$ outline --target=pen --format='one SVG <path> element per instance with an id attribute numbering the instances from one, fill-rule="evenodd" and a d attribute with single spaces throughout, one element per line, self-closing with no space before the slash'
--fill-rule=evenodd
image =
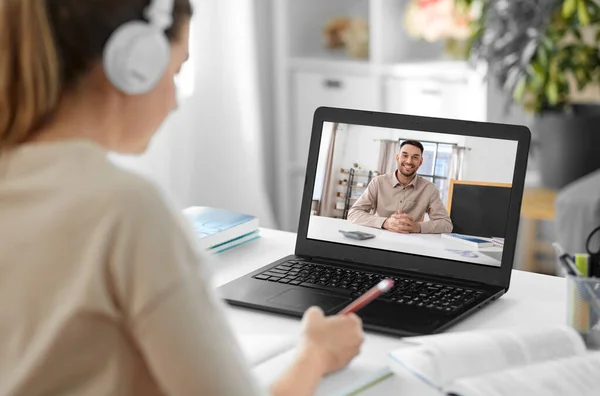
<path id="1" fill-rule="evenodd" d="M 562 264 L 568 274 L 573 277 L 578 279 L 574 279 L 576 289 L 582 300 L 588 300 L 591 305 L 593 313 L 597 316 L 600 316 L 600 302 L 596 296 L 596 292 L 592 288 L 583 278 L 587 278 L 573 261 L 573 257 L 566 253 L 558 243 L 552 243 L 560 263 Z M 581 326 L 580 322 L 575 324 Z M 586 328 L 589 326 L 584 326 L 582 327 Z M 581 315 L 579 320 L 582 320 Z"/>
<path id="2" fill-rule="evenodd" d="M 383 294 L 387 292 L 393 288 L 394 282 L 390 279 L 384 279 L 372 288 L 366 292 L 343 309 L 337 314 L 342 315 L 346 315 L 350 313 L 354 313 L 363 308 L 370 303 Z"/>
<path id="3" fill-rule="evenodd" d="M 559 244 L 555 242 L 551 245 L 554 247 L 558 260 L 562 264 L 566 271 L 569 275 L 574 276 L 583 277 L 583 275 L 580 271 L 578 267 L 573 263 L 573 258 L 569 255 L 564 252 L 562 248 Z"/>

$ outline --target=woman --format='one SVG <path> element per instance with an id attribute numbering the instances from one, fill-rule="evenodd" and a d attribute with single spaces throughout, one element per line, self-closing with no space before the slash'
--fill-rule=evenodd
<path id="1" fill-rule="evenodd" d="M 176 0 L 166 19 L 158 13 L 143 14 L 151 0 L 1 0 L 0 5 L 0 271 L 0 395 L 248 395 L 259 394 L 207 282 L 197 277 L 198 256 L 193 236 L 177 211 L 172 210 L 150 182 L 115 167 L 107 160 L 107 152 L 142 153 L 156 130 L 176 105 L 175 77 L 187 57 L 191 7 L 188 0 Z M 318 308 L 306 312 L 297 360 L 270 390 L 275 395 L 312 394 L 321 376 L 344 367 L 358 352 L 362 339 L 361 323 L 357 316 L 325 318 Z M 127 22 L 144 18 L 164 24 L 166 33 L 160 32 L 167 49 L 157 80 L 148 82 L 161 55 L 154 36 L 148 48 L 129 47 L 115 55 L 111 44 L 123 39 L 120 28 Z M 125 77 L 118 74 L 133 64 L 140 69 Z M 149 59 L 127 58 L 139 53 Z"/>

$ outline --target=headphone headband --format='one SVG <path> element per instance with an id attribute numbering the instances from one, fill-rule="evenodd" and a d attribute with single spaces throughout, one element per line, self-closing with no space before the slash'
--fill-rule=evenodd
<path id="1" fill-rule="evenodd" d="M 156 27 L 161 31 L 165 31 L 171 27 L 173 23 L 173 17 L 172 17 L 174 6 L 174 0 L 151 0 L 150 4 L 144 11 L 144 16 L 146 17 L 150 24 Z"/>
<path id="2" fill-rule="evenodd" d="M 153 89 L 160 80 L 165 71 L 170 59 L 170 43 L 165 33 L 173 24 L 174 0 L 151 0 L 149 4 L 143 13 L 147 21 L 136 20 L 127 22 L 121 26 L 112 34 L 105 47 L 103 57 L 103 63 L 106 75 L 113 85 L 123 92 L 131 95 L 146 93 Z"/>

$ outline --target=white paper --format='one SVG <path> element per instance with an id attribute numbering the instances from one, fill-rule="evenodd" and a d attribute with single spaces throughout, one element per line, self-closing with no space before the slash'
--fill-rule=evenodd
<path id="1" fill-rule="evenodd" d="M 453 333 L 408 339 L 404 341 L 417 349 L 412 350 L 404 348 L 392 352 L 390 357 L 392 369 L 405 370 L 421 373 L 423 381 L 437 388 L 443 388 L 458 378 L 474 376 L 491 372 L 495 372 L 517 366 L 521 366 L 549 359 L 585 354 L 585 345 L 579 335 L 571 328 L 564 326 L 556 326 L 539 329 L 523 328 L 474 332 Z M 415 351 L 420 351 L 420 357 L 415 357 Z M 426 361 L 431 362 L 431 367 L 427 367 Z"/>
<path id="2" fill-rule="evenodd" d="M 390 354 L 390 358 L 395 365 L 400 366 L 401 369 L 418 378 L 428 385 L 437 389 L 441 389 L 440 379 L 441 379 L 440 367 L 436 364 L 434 354 L 429 346 L 420 345 L 403 349 L 400 353 L 394 353 Z"/>
<path id="3" fill-rule="evenodd" d="M 448 393 L 463 396 L 596 396 L 600 394 L 600 352 L 592 354 L 550 361 L 478 377 L 459 380 L 448 389 Z"/>
<path id="4" fill-rule="evenodd" d="M 257 366 L 279 355 L 287 352 L 295 347 L 297 343 L 297 339 L 290 336 L 284 336 L 280 334 L 263 334 L 244 333 L 236 335 L 241 349 L 248 363 L 252 367 Z"/>

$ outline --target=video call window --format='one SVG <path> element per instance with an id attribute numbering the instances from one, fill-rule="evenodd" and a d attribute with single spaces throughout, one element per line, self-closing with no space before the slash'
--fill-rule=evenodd
<path id="1" fill-rule="evenodd" d="M 500 267 L 501 263 L 518 144 L 516 141 L 332 123 L 325 122 L 323 126 L 313 194 L 313 202 L 307 237 L 311 239 L 439 258 L 476 264 Z"/>

